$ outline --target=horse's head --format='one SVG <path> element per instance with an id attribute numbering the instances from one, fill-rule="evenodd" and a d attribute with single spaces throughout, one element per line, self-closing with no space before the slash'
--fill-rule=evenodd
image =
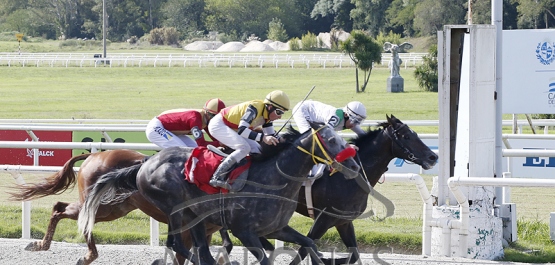
<path id="1" fill-rule="evenodd" d="M 426 170 L 432 168 L 437 162 L 438 156 L 425 144 L 422 141 L 414 131 L 407 125 L 403 123 L 393 115 L 391 117 L 387 116 L 387 124 L 383 124 L 385 133 L 392 141 L 392 151 L 395 156 L 410 162 L 415 163 L 421 166 Z"/>
<path id="2" fill-rule="evenodd" d="M 349 146 L 345 140 L 341 137 L 330 127 L 321 123 L 311 123 L 312 130 L 304 134 L 299 148 L 304 148 L 306 152 L 312 155 L 314 163 L 324 163 L 330 165 L 333 170 L 342 172 L 346 179 L 351 179 L 358 176 L 359 167 L 353 158 L 356 152 L 353 148 Z"/>

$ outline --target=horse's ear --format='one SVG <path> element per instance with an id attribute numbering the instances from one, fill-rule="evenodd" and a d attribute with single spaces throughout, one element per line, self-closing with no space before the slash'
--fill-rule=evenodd
<path id="1" fill-rule="evenodd" d="M 386 115 L 387 119 L 387 123 L 389 123 L 391 125 L 395 125 L 396 121 L 395 123 L 395 117 L 392 115 L 394 114 L 390 115 L 392 116 Z"/>

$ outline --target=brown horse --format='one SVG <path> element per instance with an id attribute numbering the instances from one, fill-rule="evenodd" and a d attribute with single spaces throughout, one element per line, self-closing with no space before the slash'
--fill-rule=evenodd
<path id="1" fill-rule="evenodd" d="M 11 196 L 10 200 L 23 201 L 31 200 L 62 193 L 68 189 L 73 188 L 77 179 L 79 194 L 79 201 L 71 203 L 58 202 L 54 205 L 47 231 L 42 241 L 36 241 L 29 244 L 25 249 L 32 251 L 44 251 L 49 249 L 54 235 L 57 224 L 61 219 L 69 218 L 77 221 L 82 204 L 88 193 L 90 186 L 96 183 L 97 179 L 104 174 L 117 169 L 143 163 L 148 156 L 132 150 L 110 150 L 102 152 L 77 155 L 68 160 L 60 171 L 47 178 L 42 182 L 16 186 L 17 192 L 8 192 Z M 123 217 L 133 210 L 138 209 L 160 222 L 167 223 L 166 216 L 153 205 L 146 201 L 140 193 L 135 194 L 116 204 L 100 206 L 96 215 L 96 222 L 107 222 Z M 99 256 L 93 237 L 87 242 L 88 252 L 78 263 L 89 264 Z M 188 248 L 193 247 L 188 230 L 181 234 L 183 240 Z M 207 225 L 206 230 L 208 237 L 221 227 Z M 76 179 L 74 169 L 75 162 L 85 160 L 81 166 Z M 184 258 L 177 254 L 179 265 L 184 263 Z M 231 248 L 231 243 L 226 242 L 223 246 L 229 245 Z"/>

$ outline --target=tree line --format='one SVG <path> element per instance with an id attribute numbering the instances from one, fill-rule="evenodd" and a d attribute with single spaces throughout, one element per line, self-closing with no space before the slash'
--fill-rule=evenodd
<path id="1" fill-rule="evenodd" d="M 149 35 L 154 29 L 171 28 L 176 30 L 180 40 L 190 40 L 204 38 L 208 36 L 243 41 L 253 36 L 265 40 L 271 32 L 270 26 L 277 23 L 281 36 L 296 37 L 309 33 L 329 32 L 333 29 L 341 29 L 345 31 L 362 30 L 375 37 L 382 32 L 400 34 L 404 37 L 433 36 L 447 24 L 467 24 L 469 12 L 473 24 L 491 24 L 491 0 L 0 0 L 0 30 L 4 32 L 9 31 L 16 31 L 29 36 L 42 37 L 47 39 L 66 38 L 90 38 L 102 39 L 103 3 L 107 14 L 107 40 L 117 42 Z M 504 29 L 551 28 L 555 27 L 555 0 L 503 0 L 503 25 Z"/>

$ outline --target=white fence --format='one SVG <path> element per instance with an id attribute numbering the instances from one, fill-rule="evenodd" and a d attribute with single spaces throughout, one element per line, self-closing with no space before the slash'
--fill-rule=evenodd
<path id="1" fill-rule="evenodd" d="M 156 54 L 112 53 L 107 54 L 107 58 L 95 58 L 95 53 L 0 53 L 0 66 L 17 67 L 95 67 L 99 66 L 114 67 L 230 67 L 240 67 L 281 68 L 285 67 L 296 68 L 331 68 L 354 67 L 354 63 L 347 55 L 340 53 L 261 53 L 257 54 L 243 53 L 221 53 L 207 52 L 203 53 Z M 399 55 L 403 62 L 404 67 L 414 66 L 423 62 L 422 57 L 428 53 L 403 53 Z M 382 65 L 388 65 L 391 59 L 391 53 L 383 53 L 382 58 Z"/>

